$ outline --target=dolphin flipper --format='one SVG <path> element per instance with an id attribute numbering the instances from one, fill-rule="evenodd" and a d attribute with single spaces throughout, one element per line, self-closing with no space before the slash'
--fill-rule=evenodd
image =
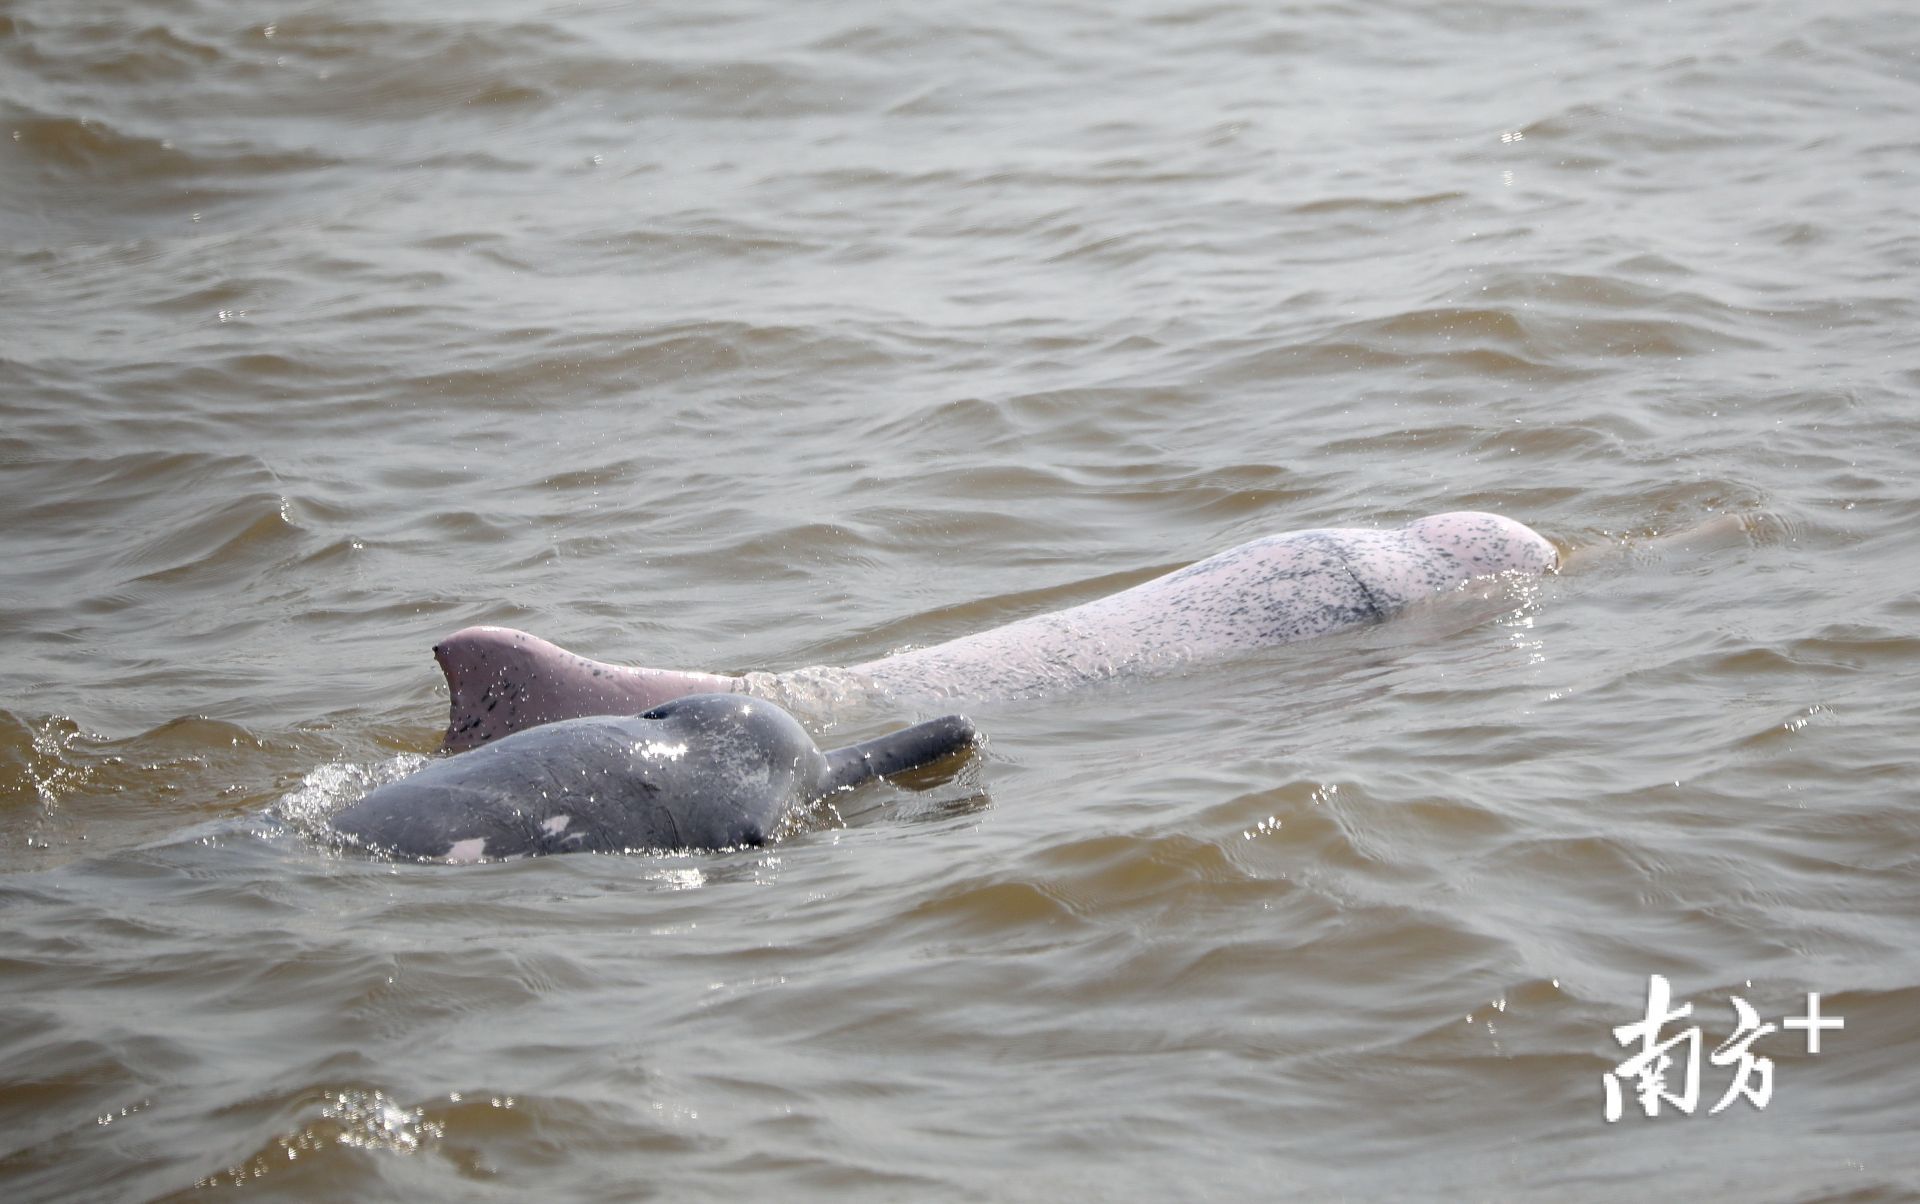
<path id="1" fill-rule="evenodd" d="M 931 763 L 975 744 L 979 734 L 972 722 L 963 716 L 950 715 L 911 726 L 853 745 L 831 750 L 826 755 L 830 788 L 835 790 L 858 785 L 876 777 L 883 777 Z"/>

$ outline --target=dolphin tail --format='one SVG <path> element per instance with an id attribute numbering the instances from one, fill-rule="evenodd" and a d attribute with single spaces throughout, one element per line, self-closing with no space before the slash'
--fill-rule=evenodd
<path id="1" fill-rule="evenodd" d="M 827 753 L 829 788 L 836 790 L 861 784 L 875 777 L 882 777 L 931 763 L 975 744 L 979 734 L 972 722 L 963 716 L 951 715 L 914 725 L 861 743 L 832 750 Z"/>

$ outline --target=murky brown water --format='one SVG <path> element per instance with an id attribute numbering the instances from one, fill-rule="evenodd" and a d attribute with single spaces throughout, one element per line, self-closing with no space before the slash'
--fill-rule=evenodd
<path id="1" fill-rule="evenodd" d="M 1648 1189 L 1723 1199 L 1907 1198 L 1919 1192 L 1920 685 L 1920 27 L 1905 3 L 992 5 L 920 14 L 886 4 L 226 5 L 203 0 L 13 1 L 0 27 L 0 1186 L 8 1200 L 190 1198 L 235 1185 L 306 1198 L 1249 1198 L 1611 1198 Z M 337 857 L 275 818 L 339 805 L 432 748 L 445 713 L 428 645 L 475 621 L 519 625 L 599 658 L 730 671 L 856 661 L 1094 596 L 1259 534 L 1464 508 L 1507 512 L 1571 547 L 1602 547 L 1739 511 L 1778 516 L 1759 543 L 1631 558 L 1512 597 L 1475 622 L 1444 613 L 1177 676 L 971 711 L 992 742 L 955 780 L 865 791 L 770 850 L 732 855 L 555 858 L 450 870 Z M 1707 1116 L 1731 1072 L 1704 1065 L 1697 1114 L 1603 1121 L 1602 1081 L 1658 972 L 1718 1043 L 1740 994 L 1776 1024 L 1818 990 L 1844 1031 L 1766 1035 L 1774 1097 Z M 812 716 L 851 738 L 907 716 Z"/>

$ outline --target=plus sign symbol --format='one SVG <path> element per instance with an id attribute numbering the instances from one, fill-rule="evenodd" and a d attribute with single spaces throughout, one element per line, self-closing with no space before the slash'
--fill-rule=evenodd
<path id="1" fill-rule="evenodd" d="M 1806 1053 L 1817 1054 L 1821 1052 L 1821 1037 L 1823 1030 L 1843 1030 L 1845 1026 L 1844 1017 L 1836 1015 L 1826 1016 L 1821 1013 L 1821 995 L 1817 992 L 1809 992 L 1807 996 L 1806 1013 L 1800 1016 L 1789 1016 L 1782 1019 L 1783 1028 L 1805 1030 Z"/>

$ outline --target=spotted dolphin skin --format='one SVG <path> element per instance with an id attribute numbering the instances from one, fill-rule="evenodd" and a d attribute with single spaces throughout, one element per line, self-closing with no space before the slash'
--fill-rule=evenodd
<path id="1" fill-rule="evenodd" d="M 935 698 L 1019 698 L 1061 693 L 1121 673 L 1158 670 L 1316 638 L 1387 621 L 1412 603 L 1445 594 L 1476 578 L 1506 575 L 1537 577 L 1557 566 L 1555 545 L 1519 522 L 1489 513 L 1458 512 L 1423 518 L 1394 529 L 1312 529 L 1256 539 L 1114 595 L 852 667 L 890 695 Z"/>
<path id="2" fill-rule="evenodd" d="M 408 859 L 460 862 L 563 852 L 710 849 L 762 845 L 790 809 L 862 782 L 936 761 L 970 746 L 977 737 L 972 723 L 956 715 L 934 720 L 854 745 L 823 753 L 791 714 L 770 702 L 733 693 L 685 696 L 635 717 L 603 715 L 574 718 L 521 731 L 377 789 L 332 817 L 332 825 L 348 842 L 372 852 Z"/>
<path id="3" fill-rule="evenodd" d="M 1103 678 L 1171 668 L 1385 621 L 1412 602 L 1446 593 L 1477 577 L 1537 576 L 1555 569 L 1559 556 L 1553 544 L 1518 521 L 1485 512 L 1456 512 L 1426 517 L 1394 529 L 1336 528 L 1298 531 L 1257 539 L 1107 597 L 842 669 L 820 668 L 739 677 L 615 665 L 589 659 L 522 631 L 496 627 L 470 627 L 443 640 L 434 650 L 449 684 L 450 716 L 444 744 L 451 750 L 470 748 L 537 725 L 594 713 L 639 711 L 684 694 L 733 691 L 798 704 L 820 693 L 868 692 L 885 702 L 958 699 L 989 701 L 1057 694 Z"/>

